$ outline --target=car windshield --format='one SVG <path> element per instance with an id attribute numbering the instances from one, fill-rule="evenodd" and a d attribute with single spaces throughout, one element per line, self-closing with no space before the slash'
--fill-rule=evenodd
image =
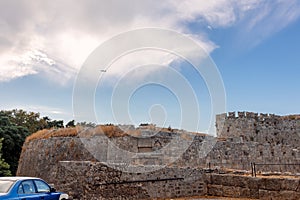
<path id="1" fill-rule="evenodd" d="M 7 180 L 0 180 L 0 193 L 7 193 L 10 188 L 14 182 L 15 181 Z"/>

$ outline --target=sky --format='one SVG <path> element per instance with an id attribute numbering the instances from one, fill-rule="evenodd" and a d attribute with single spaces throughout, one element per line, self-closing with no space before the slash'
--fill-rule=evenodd
<path id="1" fill-rule="evenodd" d="M 48 116 L 52 119 L 63 119 L 65 123 L 73 119 L 81 121 L 89 121 L 88 118 L 78 118 L 74 109 L 74 93 L 77 79 L 84 65 L 96 48 L 120 34 L 135 30 L 152 27 L 164 30 L 172 30 L 193 40 L 205 51 L 207 56 L 218 69 L 226 95 L 226 111 L 248 111 L 284 115 L 300 113 L 300 77 L 300 0 L 214 0 L 210 1 L 194 0 L 167 0 L 163 1 L 139 0 L 124 1 L 120 0 L 103 1 L 93 0 L 50 0 L 41 1 L 27 0 L 0 0 L 0 110 L 17 109 L 38 112 L 43 116 Z M 179 56 L 159 49 L 145 49 L 128 53 L 115 60 L 106 72 L 99 73 L 103 68 L 95 66 L 98 76 L 98 81 L 94 93 L 94 113 L 98 123 L 132 124 L 153 123 L 162 126 L 205 132 L 211 119 L 213 105 L 207 81 L 197 73 L 191 64 Z M 196 116 L 201 125 L 182 124 L 182 120 L 192 121 Z M 124 96 L 120 95 L 129 88 L 133 89 Z M 179 79 L 188 83 L 184 88 Z M 129 42 L 136 43 L 136 38 L 132 37 Z M 190 97 L 194 97 L 198 102 L 189 101 Z M 125 111 L 129 113 L 129 118 L 123 115 Z M 191 115 L 181 114 L 187 110 Z M 193 110 L 199 111 L 200 118 Z"/>

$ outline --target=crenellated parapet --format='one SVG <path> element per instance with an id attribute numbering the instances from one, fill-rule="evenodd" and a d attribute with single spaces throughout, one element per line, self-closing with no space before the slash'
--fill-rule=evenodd
<path id="1" fill-rule="evenodd" d="M 277 120 L 282 118 L 283 120 L 284 118 L 284 117 L 273 114 L 263 113 L 248 112 L 242 111 L 243 112 L 237 111 L 239 112 L 231 112 L 219 114 L 216 117 L 216 119 L 232 119 L 245 118 L 258 120 L 262 121 L 268 119 L 275 119 Z"/>
<path id="2" fill-rule="evenodd" d="M 294 139 L 300 137 L 300 119 L 299 115 L 279 116 L 274 114 L 270 114 L 249 112 L 243 112 L 233 112 L 223 113 L 216 116 L 216 124 L 217 136 L 221 138 L 231 138 L 235 141 L 253 141 L 261 143 L 280 143 L 284 142 L 287 144 L 292 143 Z"/>

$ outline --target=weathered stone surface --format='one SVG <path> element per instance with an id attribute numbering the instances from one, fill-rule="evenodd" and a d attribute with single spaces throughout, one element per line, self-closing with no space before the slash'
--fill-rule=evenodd
<path id="1" fill-rule="evenodd" d="M 209 180 L 211 180 L 210 184 L 214 184 L 223 185 L 224 175 L 220 174 L 212 174 L 210 175 L 211 179 Z"/>
<path id="2" fill-rule="evenodd" d="M 249 198 L 276 199 L 299 199 L 299 192 L 296 191 L 300 180 L 299 178 L 291 179 L 279 177 L 277 178 L 259 178 L 247 176 L 241 176 L 229 174 L 215 174 L 207 177 L 209 181 L 209 177 L 213 180 L 213 184 L 207 184 L 208 190 L 208 194 L 214 196 L 239 197 Z"/>
<path id="3" fill-rule="evenodd" d="M 240 195 L 237 197 L 244 198 L 250 198 L 248 197 L 252 198 L 256 198 L 252 196 L 255 196 L 253 195 L 252 195 L 251 191 L 252 192 L 249 188 L 242 188 L 242 186 L 239 190 Z"/>
<path id="4" fill-rule="evenodd" d="M 258 115 L 257 113 L 246 112 L 246 117 L 244 116 L 245 112 L 238 112 L 238 117 L 233 117 L 236 113 L 229 113 L 228 116 L 223 114 L 216 116 L 217 136 L 226 140 L 222 141 L 222 145 L 215 145 L 214 149 L 207 157 L 212 162 L 220 163 L 221 161 L 226 160 L 226 165 L 223 167 L 229 167 L 229 168 L 250 170 L 250 162 L 261 163 L 269 163 L 288 164 L 299 163 L 300 157 L 300 119 L 286 116 L 282 117 L 274 115 L 262 114 Z M 279 172 L 290 172 L 294 174 L 300 171 L 300 165 L 261 165 L 256 166 L 258 172 L 268 171 Z"/>
<path id="5" fill-rule="evenodd" d="M 24 144 L 19 164 L 18 175 L 41 177 L 49 182 L 57 184 L 59 188 L 68 192 L 76 199 L 136 199 L 147 198 L 192 196 L 196 194 L 208 194 L 218 196 L 226 195 L 233 196 L 237 195 L 254 198 L 262 197 L 267 198 L 272 194 L 276 198 L 297 197 L 300 191 L 299 179 L 259 178 L 228 174 L 204 174 L 202 168 L 210 166 L 213 170 L 220 172 L 225 168 L 235 169 L 237 175 L 242 171 L 246 173 L 251 171 L 250 163 L 269 163 L 294 164 L 300 162 L 300 120 L 296 118 L 281 117 L 273 115 L 240 112 L 237 117 L 235 113 L 223 114 L 217 117 L 216 123 L 219 139 L 211 136 L 188 134 L 183 131 L 162 131 L 149 137 L 141 139 L 127 135 L 107 138 L 103 134 L 96 137 L 56 137 L 47 139 L 33 140 Z M 292 174 L 299 173 L 300 165 L 256 165 L 257 172 L 288 172 Z M 166 162 L 168 167 L 153 173 L 132 174 L 121 171 L 129 165 L 151 167 L 155 165 L 161 165 Z M 192 141 L 185 152 L 181 155 L 177 155 L 180 141 Z M 129 181 L 177 178 L 182 176 L 185 180 L 173 180 L 146 182 L 133 182 Z M 133 159 L 128 153 L 121 154 L 110 146 L 110 142 L 126 152 L 137 153 Z M 118 171 L 96 161 L 107 162 L 117 162 L 119 169 Z M 175 138 L 180 138 L 170 150 L 162 153 L 162 149 L 170 143 Z M 174 163 L 171 157 L 175 155 L 180 157 Z M 212 151 L 205 152 L 209 146 L 213 146 Z M 81 141 L 90 145 L 86 146 Z M 68 164 L 73 168 L 67 168 Z M 127 191 L 122 193 L 122 189 Z"/>
<path id="6" fill-rule="evenodd" d="M 205 195 L 207 192 L 206 180 L 205 175 L 202 170 L 171 168 L 164 168 L 160 170 L 152 172 L 139 174 L 122 172 L 108 167 L 102 163 L 96 162 L 65 161 L 60 163 L 56 172 L 56 176 L 53 177 L 55 186 L 59 190 L 67 192 L 73 199 L 149 199 L 166 197 L 171 198 L 183 196 L 192 196 Z"/>
<path id="7" fill-rule="evenodd" d="M 300 184 L 300 180 L 298 179 L 283 179 L 281 182 L 281 190 L 286 190 L 297 191 L 298 188 L 299 190 Z"/>
<path id="8" fill-rule="evenodd" d="M 223 196 L 226 197 L 240 197 L 240 192 L 241 188 L 240 187 L 228 186 L 224 186 L 222 187 L 223 189 Z"/>
<path id="9" fill-rule="evenodd" d="M 298 200 L 300 199 L 300 193 L 297 193 L 292 191 L 288 191 L 282 190 L 284 191 L 280 191 L 280 195 L 281 199 L 285 199 Z"/>
<path id="10" fill-rule="evenodd" d="M 281 185 L 282 179 L 270 178 L 265 178 L 261 180 L 263 182 L 260 184 L 260 188 L 264 190 L 279 191 L 280 191 L 281 187 Z"/>
<path id="11" fill-rule="evenodd" d="M 270 200 L 299 200 L 300 198 L 300 193 L 298 193 L 291 191 L 275 191 L 263 190 L 259 190 L 259 199 Z"/>
<path id="12" fill-rule="evenodd" d="M 259 197 L 259 190 L 257 189 L 252 189 L 251 187 L 250 192 L 250 193 L 249 197 L 243 196 L 246 198 L 253 198 L 258 199 Z"/>
<path id="13" fill-rule="evenodd" d="M 249 178 L 247 182 L 247 188 L 250 188 L 254 190 L 258 190 L 258 188 L 259 188 L 262 181 L 261 182 L 261 178 Z"/>
<path id="14" fill-rule="evenodd" d="M 207 184 L 207 191 L 208 195 L 215 196 L 223 196 L 223 186 L 221 185 L 213 185 L 209 184 L 208 186 Z"/>

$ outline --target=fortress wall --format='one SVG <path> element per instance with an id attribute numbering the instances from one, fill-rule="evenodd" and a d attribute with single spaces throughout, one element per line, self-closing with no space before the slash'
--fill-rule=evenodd
<path id="1" fill-rule="evenodd" d="M 299 164 L 297 165 L 271 165 L 260 166 L 256 169 L 261 172 L 289 172 L 295 174 L 300 172 L 300 158 L 299 147 L 288 145 L 279 145 L 273 146 L 268 144 L 252 143 L 248 142 L 244 143 L 233 143 L 225 141 L 219 141 L 215 146 L 206 158 L 206 163 L 210 162 L 212 167 L 216 166 L 221 167 L 235 169 L 246 170 L 251 171 L 251 162 L 258 163 L 264 163 L 268 164 L 272 163 L 281 164 Z"/>
<path id="2" fill-rule="evenodd" d="M 242 142 L 251 142 L 266 143 L 278 145 L 278 144 L 289 145 L 295 145 L 299 142 L 300 132 L 300 120 L 292 117 L 285 116 L 283 117 L 275 115 L 269 114 L 261 114 L 249 112 L 238 112 L 237 114 L 234 112 L 228 112 L 230 113 L 221 114 L 216 116 L 216 125 L 218 137 L 222 138 L 238 140 Z"/>
<path id="3" fill-rule="evenodd" d="M 250 162 L 261 163 L 280 163 L 284 164 L 293 163 L 300 163 L 300 120 L 296 118 L 287 116 L 283 117 L 269 114 L 261 114 L 249 112 L 228 112 L 230 113 L 221 114 L 216 116 L 216 125 L 219 138 L 224 138 L 214 148 L 207 158 L 214 163 L 224 163 L 224 166 L 232 166 L 236 169 L 250 169 Z M 286 172 L 299 173 L 300 169 L 300 165 L 288 166 L 260 166 L 258 170 L 265 171 L 271 171 Z"/>
<path id="4" fill-rule="evenodd" d="M 244 170 L 250 170 L 250 163 L 300 163 L 300 140 L 298 128 L 299 120 L 280 120 L 276 117 L 276 123 L 281 129 L 274 127 L 274 122 L 272 117 L 272 123 L 265 121 L 269 118 L 264 117 L 262 122 L 258 121 L 260 115 L 250 114 L 240 117 L 236 117 L 230 114 L 225 119 L 225 126 L 223 130 L 227 130 L 227 126 L 234 136 L 229 136 L 225 139 L 218 139 L 210 152 L 206 152 L 203 143 L 205 136 L 201 135 L 196 136 L 189 147 L 172 166 L 180 167 L 203 168 L 208 167 L 208 162 L 213 166 Z M 114 162 L 116 159 L 119 163 L 123 163 L 134 165 L 159 165 L 164 163 L 169 164 L 172 162 L 169 156 L 172 152 L 159 155 L 158 150 L 169 144 L 173 137 L 181 133 L 161 132 L 148 138 L 140 138 L 128 136 L 114 137 L 109 138 L 102 135 L 95 137 L 54 137 L 46 139 L 33 140 L 24 144 L 19 163 L 17 175 L 37 176 L 44 178 L 56 173 L 56 167 L 59 161 L 91 161 Z M 258 171 L 271 171 L 299 173 L 300 169 L 299 165 L 289 166 L 259 166 Z M 129 158 L 109 148 L 108 144 L 108 140 L 119 148 L 140 155 L 133 158 Z M 259 137 L 246 137 L 243 130 L 250 135 L 256 134 L 259 129 Z M 214 143 L 215 138 L 210 136 L 205 143 Z M 176 147 L 169 149 L 177 154 Z M 189 139 L 188 134 L 180 139 Z M 93 156 L 90 151 L 98 152 Z M 86 141 L 87 147 L 81 142 Z M 144 157 L 142 153 L 148 154 Z M 291 124 L 291 128 L 286 128 Z M 180 146 L 179 142 L 178 144 L 174 146 Z M 276 137 L 273 133 L 277 133 Z"/>
<path id="5" fill-rule="evenodd" d="M 212 174 L 207 176 L 207 191 L 209 195 L 214 196 L 232 197 L 241 198 L 267 199 L 278 200 L 288 199 L 291 200 L 296 200 L 300 199 L 300 187 L 299 189 L 300 180 L 293 178 L 259 177 L 241 176 L 229 174 Z"/>
<path id="6" fill-rule="evenodd" d="M 201 196 L 206 194 L 206 180 L 205 173 L 201 170 L 173 168 L 165 168 L 153 172 L 141 173 L 127 173 L 109 167 L 99 162 L 70 162 L 66 161 L 60 163 L 56 176 L 57 176 L 57 180 L 55 183 L 60 191 L 68 191 L 69 195 L 74 199 L 87 199 L 91 200 L 106 199 L 143 199 L 166 198 L 172 198 L 186 196 Z"/>
<path id="7" fill-rule="evenodd" d="M 80 138 L 74 137 L 52 137 L 54 138 L 45 139 L 33 140 L 23 145 L 21 156 L 19 162 L 17 174 L 19 176 L 26 176 L 39 177 L 44 179 L 50 182 L 54 182 L 59 165 L 59 161 L 66 160 L 84 161 L 85 160 L 95 160 L 91 154 L 85 149 L 80 140 Z"/>
<path id="8" fill-rule="evenodd" d="M 85 198 L 77 195 L 89 195 L 85 199 L 95 199 L 99 192 L 103 198 L 120 198 L 108 193 L 115 190 L 117 195 L 131 195 L 137 199 L 150 196 L 167 197 L 186 196 L 190 194 L 196 195 L 204 194 L 206 181 L 202 169 L 208 167 L 209 163 L 212 168 L 226 168 L 250 171 L 250 163 L 300 163 L 300 130 L 299 119 L 286 118 L 270 115 L 240 112 L 238 115 L 231 113 L 218 115 L 216 123 L 218 132 L 218 138 L 202 135 L 195 135 L 190 145 L 177 161 L 171 164 L 170 155 L 175 155 L 181 142 L 176 140 L 170 152 L 160 153 L 160 149 L 166 146 L 178 136 L 181 140 L 191 140 L 191 135 L 177 130 L 172 132 L 164 131 L 146 138 L 141 138 L 125 135 L 118 137 L 108 137 L 101 135 L 81 137 L 77 136 L 71 137 L 52 137 L 45 139 L 34 139 L 24 144 L 19 163 L 17 174 L 21 176 L 35 176 L 40 177 L 51 183 L 55 183 L 59 189 L 70 193 L 74 192 L 74 188 L 77 184 L 79 193 L 73 193 L 74 197 Z M 98 161 L 107 162 L 118 162 L 127 165 L 149 167 L 166 163 L 168 167 L 153 173 L 138 174 L 123 173 L 104 166 Z M 288 166 L 257 166 L 257 172 L 288 172 L 296 174 L 300 172 L 300 165 L 292 165 Z M 133 180 L 151 180 L 156 178 L 161 179 L 173 177 L 177 175 L 185 176 L 185 180 L 191 180 L 191 177 L 202 177 L 196 179 L 192 191 L 183 180 L 149 181 L 129 182 Z M 111 148 L 110 142 L 127 152 L 139 153 L 131 158 Z M 102 180 L 116 180 L 119 184 L 103 184 Z M 203 150 L 213 144 L 211 151 L 206 155 Z M 224 127 L 220 129 L 222 122 Z"/>

